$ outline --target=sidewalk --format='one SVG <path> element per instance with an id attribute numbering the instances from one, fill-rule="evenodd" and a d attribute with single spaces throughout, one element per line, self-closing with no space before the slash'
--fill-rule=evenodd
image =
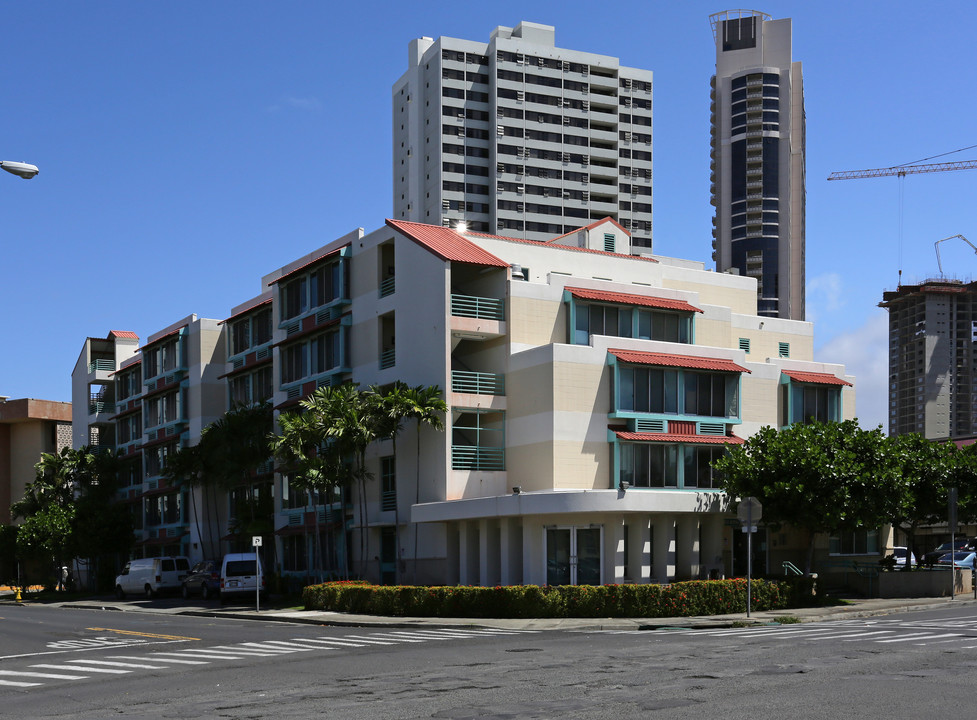
<path id="1" fill-rule="evenodd" d="M 745 612 L 711 616 L 660 618 L 533 618 L 525 619 L 384 617 L 331 612 L 273 608 L 258 611 L 241 607 L 204 606 L 197 603 L 163 608 L 156 602 L 121 601 L 99 598 L 61 602 L 44 602 L 46 606 L 209 617 L 221 617 L 257 621 L 272 621 L 346 627 L 382 627 L 477 628 L 519 630 L 565 630 L 583 631 L 606 630 L 651 630 L 661 628 L 718 628 L 744 624 L 774 624 L 781 618 L 796 618 L 801 622 L 827 621 L 880 616 L 917 610 L 941 609 L 951 604 L 955 607 L 977 606 L 977 602 L 968 594 L 951 599 L 945 598 L 855 599 L 846 605 L 753 612 L 749 618 Z M 14 604 L 14 594 L 0 590 L 0 604 Z"/>

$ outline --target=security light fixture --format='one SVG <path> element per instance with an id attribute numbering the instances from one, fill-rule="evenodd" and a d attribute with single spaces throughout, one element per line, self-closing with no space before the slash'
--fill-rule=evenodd
<path id="1" fill-rule="evenodd" d="M 522 490 L 521 486 L 514 486 L 512 489 L 513 494 L 517 495 L 521 494 Z"/>
<path id="2" fill-rule="evenodd" d="M 626 492 L 629 487 L 630 487 L 630 483 L 627 481 L 621 481 L 619 487 L 622 492 Z"/>

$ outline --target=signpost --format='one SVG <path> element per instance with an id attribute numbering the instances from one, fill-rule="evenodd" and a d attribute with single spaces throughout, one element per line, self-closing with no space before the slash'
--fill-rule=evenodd
<path id="1" fill-rule="evenodd" d="M 751 617 L 751 604 L 752 548 L 752 535 L 757 529 L 756 524 L 762 517 L 762 504 L 754 497 L 750 496 L 740 501 L 737 510 L 737 516 L 743 526 L 742 531 L 747 534 L 747 617 Z"/>
<path id="2" fill-rule="evenodd" d="M 255 550 L 255 573 L 256 595 L 256 612 L 260 612 L 260 594 L 262 574 L 258 555 L 259 549 L 262 545 L 262 536 L 252 536 L 252 544 Z"/>

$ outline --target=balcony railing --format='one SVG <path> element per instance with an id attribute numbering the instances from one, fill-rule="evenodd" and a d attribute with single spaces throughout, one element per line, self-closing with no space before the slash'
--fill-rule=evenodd
<path id="1" fill-rule="evenodd" d="M 452 445 L 452 470 L 502 471 L 505 469 L 505 448 L 456 445 Z"/>
<path id="2" fill-rule="evenodd" d="M 390 349 L 382 352 L 380 356 L 380 369 L 387 369 L 395 366 L 395 349 Z"/>
<path id="3" fill-rule="evenodd" d="M 88 366 L 88 372 L 91 373 L 98 371 L 107 371 L 111 372 L 115 370 L 115 364 L 113 360 L 103 359 L 97 359 L 90 362 Z"/>
<path id="4" fill-rule="evenodd" d="M 504 374 L 465 371 L 452 371 L 451 378 L 451 391 L 457 393 L 483 394 L 500 396 L 505 394 L 505 378 Z"/>
<path id="5" fill-rule="evenodd" d="M 501 299 L 451 294 L 451 314 L 455 316 L 473 318 L 493 320 L 504 320 L 504 304 Z"/>
<path id="6" fill-rule="evenodd" d="M 395 291 L 395 277 L 391 276 L 381 282 L 379 289 L 379 297 L 386 297 L 393 294 Z"/>
<path id="7" fill-rule="evenodd" d="M 115 404 L 111 402 L 92 400 L 89 405 L 89 414 L 113 413 L 115 410 Z"/>

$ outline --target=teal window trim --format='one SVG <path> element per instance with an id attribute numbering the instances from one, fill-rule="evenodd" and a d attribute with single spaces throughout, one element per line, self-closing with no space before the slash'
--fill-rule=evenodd
<path id="1" fill-rule="evenodd" d="M 629 316 L 630 334 L 619 333 L 604 336 L 632 339 L 643 339 L 687 345 L 694 345 L 696 341 L 696 312 L 686 313 L 680 311 L 649 307 L 635 304 L 604 302 L 587 300 L 579 301 L 570 290 L 564 289 L 563 300 L 567 305 L 567 332 L 568 344 L 583 345 L 590 345 L 592 336 L 599 333 L 591 333 L 589 321 L 587 322 L 587 341 L 577 337 L 578 316 L 583 312 L 590 313 L 590 308 L 596 306 L 615 309 L 620 313 L 625 310 Z M 688 341 L 656 339 L 652 337 L 645 338 L 641 337 L 641 313 L 659 316 L 676 316 L 679 323 L 685 322 Z M 680 339 L 683 332 L 680 326 L 678 332 Z"/>
<path id="2" fill-rule="evenodd" d="M 681 443 L 626 441 L 619 439 L 614 430 L 608 429 L 608 441 L 612 444 L 611 451 L 612 466 L 611 473 L 611 487 L 619 489 L 622 478 L 622 447 L 626 445 L 643 446 L 657 446 L 674 447 L 676 452 L 675 479 L 677 483 L 673 486 L 666 486 L 644 487 L 631 484 L 629 490 L 645 491 L 652 490 L 676 492 L 704 492 L 717 493 L 724 492 L 719 488 L 709 488 L 694 486 L 686 487 L 684 458 L 687 450 L 698 448 L 709 448 L 720 449 L 721 445 L 710 443 Z"/>
<path id="3" fill-rule="evenodd" d="M 804 418 L 796 418 L 798 412 L 796 408 L 797 394 L 794 390 L 801 390 L 808 387 L 821 389 L 830 394 L 827 399 L 828 405 L 828 422 L 838 422 L 842 420 L 843 409 L 842 386 L 825 385 L 817 383 L 807 383 L 796 381 L 782 373 L 779 384 L 784 390 L 784 413 L 780 427 L 783 429 L 799 422 L 804 422 Z"/>
<path id="4" fill-rule="evenodd" d="M 608 357 L 608 365 L 612 371 L 612 408 L 607 417 L 613 419 L 662 419 L 672 421 L 711 422 L 721 422 L 734 425 L 742 423 L 742 412 L 743 392 L 742 373 L 720 373 L 737 376 L 736 401 L 736 416 L 719 416 L 690 414 L 682 412 L 671 413 L 661 412 L 649 412 L 626 410 L 620 410 L 620 371 L 621 365 L 617 357 L 609 352 Z M 677 384 L 680 395 L 684 391 L 685 383 L 685 372 L 711 372 L 697 370 L 693 368 L 669 367 L 677 372 L 678 376 Z M 664 366 L 638 365 L 625 364 L 629 367 L 666 367 Z M 684 394 L 678 400 L 684 400 Z"/>

